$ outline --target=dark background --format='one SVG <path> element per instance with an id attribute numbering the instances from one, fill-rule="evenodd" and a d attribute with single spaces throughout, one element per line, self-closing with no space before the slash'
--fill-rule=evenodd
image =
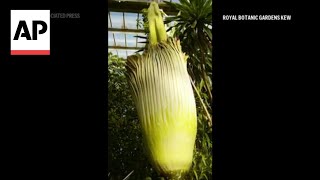
<path id="1" fill-rule="evenodd" d="M 11 1 L 1 6 L 0 63 L 0 110 L 1 174 L 8 179 L 84 179 L 91 180 L 106 179 L 106 160 L 105 143 L 107 135 L 105 131 L 106 121 L 106 97 L 107 25 L 107 1 L 70 1 L 66 2 L 58 0 L 48 2 L 49 1 Z M 269 179 L 297 177 L 304 164 L 298 162 L 305 156 L 300 150 L 305 145 L 301 133 L 304 128 L 302 121 L 306 116 L 303 112 L 306 96 L 306 72 L 309 68 L 307 62 L 300 59 L 301 49 L 298 26 L 299 18 L 296 6 L 290 1 L 249 1 L 237 1 L 225 0 L 214 3 L 215 20 L 213 29 L 214 39 L 214 74 L 215 114 L 214 173 L 215 179 Z M 56 12 L 67 13 L 80 13 L 80 19 L 51 19 L 51 56 L 10 56 L 10 9 L 50 9 L 52 13 Z M 222 14 L 291 14 L 293 19 L 289 21 L 221 21 Z"/>
<path id="2" fill-rule="evenodd" d="M 214 79 L 215 109 L 215 137 L 216 141 L 214 145 L 214 179 L 244 179 L 248 180 L 267 179 L 286 179 L 290 178 L 305 179 L 307 175 L 302 169 L 309 168 L 306 155 L 306 127 L 310 115 L 306 110 L 309 106 L 309 81 L 310 61 L 303 50 L 307 45 L 300 42 L 301 38 L 305 34 L 300 30 L 304 27 L 300 23 L 302 18 L 298 12 L 297 6 L 291 1 L 277 1 L 273 0 L 263 1 L 237 1 L 226 0 L 222 1 L 215 1 L 213 36 L 213 41 L 215 58 L 213 61 L 215 69 Z M 288 14 L 292 15 L 292 21 L 222 21 L 222 15 L 234 15 L 247 15 L 269 15 Z"/>
<path id="3" fill-rule="evenodd" d="M 105 86 L 107 82 L 106 66 L 107 58 L 107 1 L 93 1 L 89 2 L 73 1 L 32 1 L 10 1 L 5 5 L 1 5 L 0 64 L 0 111 L 1 153 L 0 157 L 2 170 L 1 171 L 1 179 L 39 179 L 43 180 L 52 179 L 84 179 L 91 180 L 105 179 L 107 166 L 105 143 L 108 135 L 105 130 L 106 118 L 106 91 Z M 10 9 L 50 9 L 52 13 L 80 13 L 80 19 L 51 19 L 51 56 L 10 56 Z"/>

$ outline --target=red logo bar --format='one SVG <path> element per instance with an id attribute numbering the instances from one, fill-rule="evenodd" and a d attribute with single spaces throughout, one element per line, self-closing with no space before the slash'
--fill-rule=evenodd
<path id="1" fill-rule="evenodd" d="M 11 55 L 50 55 L 50 50 L 11 50 Z"/>

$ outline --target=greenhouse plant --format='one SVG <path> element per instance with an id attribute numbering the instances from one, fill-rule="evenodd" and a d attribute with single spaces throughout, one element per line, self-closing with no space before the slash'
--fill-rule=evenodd
<path id="1" fill-rule="evenodd" d="M 212 0 L 189 1 L 181 0 L 179 4 L 167 2 L 167 4 L 180 12 L 177 16 L 165 18 L 157 3 L 152 2 L 145 13 L 148 42 L 143 50 L 143 54 L 137 54 L 129 57 L 125 60 L 109 53 L 108 68 L 108 97 L 117 101 L 110 104 L 112 108 L 108 110 L 108 125 L 111 142 L 110 149 L 108 144 L 108 154 L 112 164 L 122 168 L 117 171 L 113 168 L 109 169 L 108 178 L 112 179 L 212 179 L 212 121 L 211 117 L 212 111 L 211 103 L 213 99 L 211 91 L 212 82 L 210 77 L 212 73 L 211 18 Z M 166 28 L 165 23 L 175 22 L 174 26 Z M 168 37 L 166 31 L 172 31 L 173 37 Z M 188 47 L 189 41 L 193 41 L 194 46 Z M 193 18 L 185 18 L 188 16 Z"/>

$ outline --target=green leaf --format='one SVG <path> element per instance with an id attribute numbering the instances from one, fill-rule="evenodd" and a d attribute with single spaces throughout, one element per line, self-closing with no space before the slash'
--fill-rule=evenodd
<path id="1" fill-rule="evenodd" d="M 211 42 L 212 38 L 212 34 L 211 31 L 208 27 L 204 27 L 204 30 L 208 36 Z"/>
<path id="2" fill-rule="evenodd" d="M 201 92 L 204 85 L 204 80 L 202 79 L 201 78 L 199 91 Z"/>
<path id="3" fill-rule="evenodd" d="M 196 171 L 194 169 L 193 171 L 196 178 L 196 180 L 198 180 L 198 176 Z"/>
<path id="4" fill-rule="evenodd" d="M 195 28 L 197 24 L 197 20 L 196 20 L 192 23 L 191 27 L 194 28 Z"/>
<path id="5" fill-rule="evenodd" d="M 203 156 L 202 155 L 201 159 L 204 165 L 207 166 L 206 162 L 205 161 L 205 157 Z"/>

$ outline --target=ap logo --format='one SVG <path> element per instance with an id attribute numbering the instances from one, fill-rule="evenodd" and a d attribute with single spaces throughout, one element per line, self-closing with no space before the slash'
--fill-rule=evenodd
<path id="1" fill-rule="evenodd" d="M 50 55 L 50 10 L 11 10 L 11 55 Z"/>

